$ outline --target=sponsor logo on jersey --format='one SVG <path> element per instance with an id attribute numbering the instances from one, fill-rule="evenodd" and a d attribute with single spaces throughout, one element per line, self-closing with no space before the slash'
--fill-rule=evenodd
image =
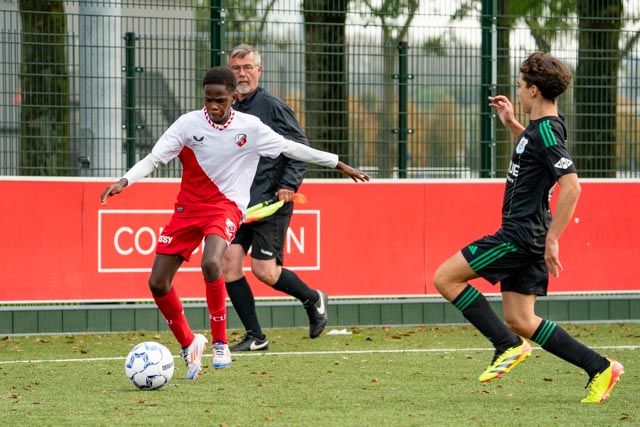
<path id="1" fill-rule="evenodd" d="M 471 255 L 475 255 L 476 251 L 477 251 L 478 247 L 474 245 L 470 245 L 469 247 L 468 245 L 468 249 L 471 254 Z"/>
<path id="2" fill-rule="evenodd" d="M 195 135 L 193 135 L 194 145 L 200 145 L 202 144 L 204 139 L 204 135 L 199 138 Z"/>
<path id="3" fill-rule="evenodd" d="M 516 164 L 511 161 L 510 161 L 507 178 L 511 183 L 513 179 L 518 177 L 519 173 L 520 165 Z"/>
<path id="4" fill-rule="evenodd" d="M 568 159 L 567 159 L 563 157 L 554 165 L 557 168 L 565 170 L 572 166 L 573 164 L 572 160 Z"/>
<path id="5" fill-rule="evenodd" d="M 158 239 L 158 241 L 159 243 L 170 244 L 173 238 L 172 236 L 164 235 L 160 235 Z"/>
<path id="6" fill-rule="evenodd" d="M 517 147 L 516 148 L 516 152 L 517 154 L 521 154 L 524 152 L 525 148 L 528 143 L 529 142 L 527 138 L 523 137 L 522 137 L 518 143 Z"/>
<path id="7" fill-rule="evenodd" d="M 239 147 L 241 147 L 246 144 L 247 140 L 247 138 L 246 134 L 237 134 L 234 138 L 234 143 Z"/>

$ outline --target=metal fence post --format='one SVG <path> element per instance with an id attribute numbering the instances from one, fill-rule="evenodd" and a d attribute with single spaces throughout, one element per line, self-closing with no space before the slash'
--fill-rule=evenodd
<path id="1" fill-rule="evenodd" d="M 407 135 L 413 133 L 413 129 L 408 129 L 408 122 L 407 118 L 408 106 L 408 80 L 413 78 L 413 75 L 408 74 L 408 43 L 405 41 L 401 41 L 398 46 L 399 54 L 399 72 L 397 78 L 399 86 L 398 97 L 398 128 L 393 130 L 398 136 L 398 178 L 406 178 L 407 174 Z"/>
<path id="2" fill-rule="evenodd" d="M 135 148 L 135 68 L 135 33 L 128 31 L 125 35 L 125 70 L 126 75 L 125 82 L 125 122 L 123 126 L 126 131 L 126 150 L 127 168 L 131 167 L 136 163 Z"/>
<path id="3" fill-rule="evenodd" d="M 481 21 L 482 33 L 481 54 L 482 58 L 481 63 L 481 97 L 480 95 L 481 114 L 480 178 L 495 177 L 495 116 L 488 104 L 488 97 L 495 91 L 496 75 L 495 61 L 497 60 L 496 16 L 497 4 L 496 0 L 482 0 L 482 16 Z"/>
<path id="4" fill-rule="evenodd" d="M 223 47 L 224 43 L 224 27 L 226 16 L 226 11 L 223 4 L 225 0 L 211 0 L 210 15 L 210 64 L 212 67 L 217 66 L 222 66 L 225 62 L 225 52 Z"/>

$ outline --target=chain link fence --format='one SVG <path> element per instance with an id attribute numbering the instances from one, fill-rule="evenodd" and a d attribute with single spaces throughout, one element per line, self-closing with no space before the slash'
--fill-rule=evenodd
<path id="1" fill-rule="evenodd" d="M 600 0 L 512 2 L 459 0 L 447 1 L 387 0 L 190 0 L 108 0 L 82 1 L 0 0 L 0 175 L 116 177 L 147 153 L 164 131 L 179 115 L 202 106 L 201 76 L 211 65 L 224 65 L 226 51 L 240 43 L 254 44 L 262 53 L 263 67 L 262 85 L 292 106 L 314 147 L 338 153 L 343 159 L 379 178 L 463 178 L 504 177 L 514 142 L 487 106 L 486 95 L 502 93 L 514 100 L 519 64 L 531 51 L 546 50 L 566 61 L 575 74 L 570 91 L 560 98 L 560 109 L 569 127 L 570 148 L 582 177 L 640 178 L 639 160 L 640 4 L 630 0 Z M 179 177 L 180 164 L 175 162 L 156 171 L 154 176 Z M 310 168 L 307 177 L 334 177 L 331 171 Z M 518 118 L 526 124 L 526 116 L 518 111 Z"/>

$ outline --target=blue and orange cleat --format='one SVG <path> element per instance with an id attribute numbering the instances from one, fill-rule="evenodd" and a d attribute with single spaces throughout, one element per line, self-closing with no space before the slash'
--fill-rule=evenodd
<path id="1" fill-rule="evenodd" d="M 186 379 L 193 380 L 198 377 L 201 369 L 201 359 L 207 343 L 206 337 L 200 334 L 196 334 L 192 343 L 181 351 L 181 355 L 185 362 L 187 367 Z"/>

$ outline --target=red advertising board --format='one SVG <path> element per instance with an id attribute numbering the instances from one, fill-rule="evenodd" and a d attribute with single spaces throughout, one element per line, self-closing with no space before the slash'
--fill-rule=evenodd
<path id="1" fill-rule="evenodd" d="M 438 265 L 470 241 L 493 232 L 499 227 L 503 182 L 499 180 L 464 181 L 386 181 L 358 184 L 345 180 L 306 180 L 300 190 L 309 199 L 306 205 L 297 205 L 287 236 L 284 263 L 311 286 L 324 289 L 332 296 L 436 295 L 431 279 Z M 147 282 L 158 236 L 169 218 L 179 184 L 178 180 L 149 180 L 136 184 L 110 199 L 107 206 L 99 204 L 99 195 L 108 181 L 90 180 L 24 180 L 8 179 L 0 180 L 1 195 L 0 206 L 2 250 L 0 265 L 4 280 L 0 292 L 0 302 L 33 301 L 104 301 L 150 299 Z M 560 258 L 564 268 L 559 279 L 551 279 L 550 290 L 557 293 L 609 292 L 640 292 L 636 282 L 640 267 L 636 261 L 640 248 L 640 221 L 633 208 L 640 205 L 640 182 L 586 180 L 575 217 L 561 238 Z M 204 289 L 200 267 L 200 246 L 177 274 L 174 284 L 182 298 L 204 299 Z M 254 292 L 259 297 L 283 296 L 257 281 L 247 270 Z M 482 280 L 473 283 L 486 293 L 499 291 Z"/>

